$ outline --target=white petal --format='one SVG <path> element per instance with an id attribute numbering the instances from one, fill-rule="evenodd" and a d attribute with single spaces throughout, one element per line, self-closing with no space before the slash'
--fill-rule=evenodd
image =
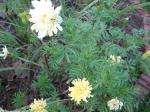
<path id="1" fill-rule="evenodd" d="M 1 57 L 5 56 L 5 54 L 1 53 L 0 56 Z"/>
<path id="2" fill-rule="evenodd" d="M 33 31 L 36 30 L 37 27 L 36 26 L 38 25 L 34 24 L 31 26 L 31 30 Z"/>
<path id="3" fill-rule="evenodd" d="M 35 8 L 39 6 L 40 2 L 40 1 L 35 0 L 33 1 L 32 2 L 33 7 L 35 7 Z"/>
<path id="4" fill-rule="evenodd" d="M 59 15 L 62 8 L 61 6 L 60 6 L 56 8 L 55 11 L 56 14 Z"/>
<path id="5" fill-rule="evenodd" d="M 33 22 L 33 18 L 30 18 L 29 21 L 32 22 Z"/>
<path id="6" fill-rule="evenodd" d="M 55 26 L 53 29 L 54 34 L 57 34 L 58 30 Z"/>
<path id="7" fill-rule="evenodd" d="M 52 5 L 52 4 L 51 0 L 47 0 L 47 3 L 50 8 Z"/>
<path id="8" fill-rule="evenodd" d="M 47 34 L 46 32 L 39 31 L 38 33 L 38 37 L 41 41 Z"/>
<path id="9" fill-rule="evenodd" d="M 57 16 L 57 21 L 60 25 L 63 21 L 63 20 L 61 16 Z"/>
<path id="10" fill-rule="evenodd" d="M 48 31 L 48 34 L 50 37 L 53 36 L 53 32 L 51 31 L 52 30 Z"/>
<path id="11" fill-rule="evenodd" d="M 61 31 L 63 31 L 63 28 L 58 24 L 55 26 Z"/>

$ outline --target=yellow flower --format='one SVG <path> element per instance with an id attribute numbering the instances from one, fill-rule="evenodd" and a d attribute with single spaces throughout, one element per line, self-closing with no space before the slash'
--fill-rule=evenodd
<path id="1" fill-rule="evenodd" d="M 5 45 L 2 49 L 2 53 L 0 53 L 0 57 L 3 57 L 3 59 L 6 59 L 9 53 L 7 47 Z"/>
<path id="2" fill-rule="evenodd" d="M 30 17 L 28 13 L 24 11 L 25 12 L 20 13 L 19 16 L 24 24 L 25 23 L 26 23 Z"/>
<path id="3" fill-rule="evenodd" d="M 62 23 L 62 20 L 63 22 L 61 15 L 60 17 L 61 6 L 54 8 L 54 6 L 52 6 L 52 2 L 49 0 L 43 0 L 37 1 L 39 0 L 33 0 L 32 2 L 32 6 L 33 4 L 34 9 L 30 9 L 29 15 L 30 14 L 31 16 L 32 17 L 28 20 L 34 24 L 31 26 L 31 30 L 38 32 L 38 38 L 42 40 L 45 36 L 53 36 L 53 34 L 57 34 L 58 30 L 62 31 L 63 30 L 60 24 Z"/>
<path id="4" fill-rule="evenodd" d="M 111 99 L 111 100 L 107 102 L 107 104 L 110 110 L 115 110 L 115 111 L 122 108 L 123 104 L 123 103 L 116 98 L 115 99 Z"/>
<path id="5" fill-rule="evenodd" d="M 149 50 L 142 55 L 142 59 L 146 59 L 146 58 L 150 57 L 150 50 Z"/>
<path id="6" fill-rule="evenodd" d="M 46 108 L 45 110 L 46 104 L 46 100 L 40 99 L 42 100 L 38 100 L 34 99 L 34 101 L 30 106 L 30 108 L 31 112 L 47 112 Z"/>
<path id="7" fill-rule="evenodd" d="M 69 95 L 71 98 L 71 100 L 74 100 L 77 104 L 81 104 L 80 103 L 82 100 L 86 102 L 88 102 L 87 99 L 88 98 L 92 97 L 91 92 L 92 88 L 88 81 L 84 78 L 81 80 L 82 79 L 77 79 L 72 82 L 73 86 L 74 87 L 69 87 L 69 93 L 70 91 Z"/>

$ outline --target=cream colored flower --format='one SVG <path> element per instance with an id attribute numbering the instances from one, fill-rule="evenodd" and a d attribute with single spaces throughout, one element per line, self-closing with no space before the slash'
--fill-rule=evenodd
<path id="1" fill-rule="evenodd" d="M 73 86 L 74 87 L 69 87 L 69 93 L 70 91 L 69 95 L 71 98 L 71 100 L 74 100 L 77 104 L 81 104 L 80 103 L 82 100 L 86 102 L 88 102 L 87 99 L 88 98 L 92 97 L 91 92 L 92 88 L 88 81 L 84 78 L 82 79 L 77 79 L 72 82 Z"/>
<path id="2" fill-rule="evenodd" d="M 110 59 L 114 62 L 120 63 L 122 59 L 121 60 L 121 56 L 118 56 L 110 55 Z"/>
<path id="3" fill-rule="evenodd" d="M 113 61 L 117 61 L 116 60 L 114 55 L 110 55 L 110 59 Z"/>
<path id="4" fill-rule="evenodd" d="M 63 30 L 61 26 L 60 25 L 62 22 L 63 21 L 61 15 L 60 17 L 61 6 L 60 6 L 56 8 L 55 9 L 53 5 L 52 7 L 52 2 L 49 0 L 43 0 L 37 1 L 39 0 L 33 0 L 32 3 L 32 4 L 34 8 L 35 9 L 30 9 L 29 15 L 30 13 L 31 17 L 31 18 L 28 20 L 34 24 L 31 26 L 31 30 L 38 32 L 38 38 L 42 40 L 44 37 L 50 35 L 48 36 L 53 36 L 53 34 L 57 34 L 58 30 L 62 31 Z"/>
<path id="5" fill-rule="evenodd" d="M 46 108 L 45 110 L 46 104 L 46 100 L 40 99 L 42 100 L 38 100 L 34 99 L 34 101 L 30 106 L 30 108 L 31 112 L 47 112 Z"/>
<path id="6" fill-rule="evenodd" d="M 115 110 L 115 111 L 122 108 L 123 104 L 123 103 L 116 98 L 115 99 L 111 99 L 111 100 L 107 102 L 107 104 L 110 110 Z"/>
<path id="7" fill-rule="evenodd" d="M 128 21 L 130 19 L 128 17 L 124 18 L 124 19 Z"/>
<path id="8" fill-rule="evenodd" d="M 0 52 L 0 57 L 3 57 L 3 59 L 6 59 L 9 53 L 7 47 L 5 45 L 2 49 L 1 54 Z"/>
<path id="9" fill-rule="evenodd" d="M 146 51 L 142 56 L 142 59 L 145 59 L 150 58 L 150 50 Z"/>
<path id="10" fill-rule="evenodd" d="M 117 56 L 116 59 L 116 60 L 119 64 L 121 61 L 121 56 Z"/>

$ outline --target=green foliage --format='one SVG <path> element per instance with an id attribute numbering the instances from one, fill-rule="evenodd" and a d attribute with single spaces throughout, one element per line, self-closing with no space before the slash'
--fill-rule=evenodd
<path id="1" fill-rule="evenodd" d="M 149 11 L 150 11 L 150 7 L 149 6 L 145 6 L 144 8 Z M 139 0 L 144 3 L 146 2 L 149 2 L 149 0 Z"/>
<path id="2" fill-rule="evenodd" d="M 48 76 L 46 72 L 42 72 L 41 75 L 40 73 L 37 79 L 37 81 L 33 81 L 32 87 L 33 85 L 33 87 L 38 89 L 40 93 L 40 95 L 42 98 L 46 98 L 52 96 L 57 96 L 57 93 L 55 88 L 52 84 L 52 83 L 48 78 Z"/>
<path id="3" fill-rule="evenodd" d="M 47 112 L 70 112 L 70 111 L 67 107 L 62 104 L 64 103 L 59 102 L 58 103 L 56 98 L 55 101 L 51 101 L 51 102 L 47 104 L 47 108 L 45 108 L 49 111 Z"/>
<path id="4" fill-rule="evenodd" d="M 0 3 L 0 12 L 3 13 L 5 12 L 5 4 L 4 3 Z"/>
<path id="5" fill-rule="evenodd" d="M 110 112 L 106 102 L 113 98 L 117 97 L 124 103 L 123 108 L 120 112 L 139 112 L 145 107 L 146 107 L 145 112 L 150 108 L 141 103 L 139 98 L 136 97 L 136 91 L 133 87 L 134 80 L 137 80 L 142 72 L 150 73 L 150 69 L 148 65 L 150 64 L 150 60 L 142 60 L 142 53 L 139 49 L 143 46 L 145 42 L 143 37 L 146 33 L 143 29 L 138 30 L 134 29 L 133 28 L 132 35 L 127 33 L 117 26 L 113 26 L 112 23 L 118 16 L 120 13 L 121 9 L 115 8 L 115 6 L 118 2 L 118 0 L 102 0 L 98 2 L 94 5 L 82 13 L 77 13 L 73 8 L 69 7 L 65 8 L 67 1 L 63 0 L 59 0 L 63 6 L 62 16 L 63 18 L 63 31 L 59 32 L 57 36 L 49 37 L 45 38 L 42 42 L 38 40 L 36 36 L 30 30 L 30 23 L 23 23 L 19 15 L 21 13 L 28 10 L 29 4 L 26 0 L 15 0 L 13 1 L 7 0 L 4 2 L 8 9 L 6 12 L 8 16 L 8 19 L 13 26 L 15 27 L 16 31 L 16 37 L 9 33 L 8 32 L 0 31 L 0 42 L 4 43 L 11 47 L 13 47 L 11 53 L 15 56 L 14 60 L 20 59 L 24 66 L 30 69 L 35 68 L 32 66 L 37 66 L 40 68 L 40 72 L 37 77 L 34 73 L 29 74 L 29 77 L 32 76 L 37 79 L 33 81 L 32 86 L 33 88 L 38 90 L 40 98 L 50 98 L 47 105 L 47 110 L 50 112 L 73 112 L 79 109 L 74 104 L 69 102 L 64 98 L 68 98 L 68 93 L 65 93 L 65 89 L 62 87 L 57 87 L 56 83 L 62 83 L 68 87 L 70 82 L 71 81 L 78 78 L 85 78 L 89 81 L 93 88 L 92 93 L 93 97 L 89 99 L 87 103 L 82 103 L 79 107 L 83 110 L 90 112 L 100 111 L 101 112 Z M 25 98 L 25 93 L 19 92 L 15 94 L 13 101 L 16 107 L 22 106 Z M 114 62 L 110 57 L 111 55 L 116 56 L 120 56 L 121 58 L 120 62 Z M 57 79 L 57 75 L 63 77 L 62 79 Z M 64 76 L 68 76 L 66 80 L 63 81 Z M 22 47 L 24 52 L 19 52 Z M 146 105 L 148 105 L 150 101 L 146 101 Z M 138 108 L 140 104 L 142 108 Z M 16 16 L 11 16 L 14 14 Z M 11 4 L 16 3 L 13 5 Z"/>
<path id="6" fill-rule="evenodd" d="M 18 14 L 25 10 L 27 8 L 28 2 L 27 0 L 15 0 L 11 1 L 9 0 L 4 0 L 4 2 L 8 8 L 8 13 L 11 13 L 9 14 L 13 13 Z"/>
<path id="7" fill-rule="evenodd" d="M 28 0 L 14 0 L 12 1 L 8 0 L 4 0 L 4 3 L 3 3 L 5 7 L 5 10 L 7 11 L 5 11 L 7 15 L 7 19 L 8 19 L 10 23 L 7 24 L 9 24 L 14 27 L 15 27 L 16 33 L 17 31 L 16 35 L 19 37 L 18 40 L 21 44 L 26 44 L 30 41 L 32 41 L 32 38 L 30 37 L 34 37 L 33 33 L 28 33 L 30 29 L 29 27 L 29 23 L 28 21 L 24 23 L 22 20 L 22 18 L 20 16 L 21 13 L 28 11 L 28 8 L 30 4 Z"/>
<path id="8" fill-rule="evenodd" d="M 25 99 L 26 97 L 26 93 L 24 92 L 18 91 L 18 92 L 14 94 L 13 103 L 17 109 L 18 108 L 19 108 L 23 106 L 24 104 Z"/>
<path id="9" fill-rule="evenodd" d="M 15 36 L 14 37 L 11 33 L 2 31 L 0 29 L 0 40 L 1 44 L 4 43 L 7 45 L 7 44 L 10 45 L 12 46 L 10 47 L 17 47 L 19 45 Z"/>
<path id="10" fill-rule="evenodd" d="M 70 80 L 73 79 L 86 77 L 91 82 L 93 82 L 94 92 L 94 96 L 99 99 L 93 99 L 92 103 L 89 103 L 89 107 L 87 104 L 88 111 L 98 109 L 103 112 L 107 110 L 106 101 L 110 98 L 117 96 L 122 99 L 122 101 L 126 102 L 124 105 L 126 111 L 130 111 L 132 112 L 135 110 L 132 108 L 137 108 L 138 103 L 135 105 L 136 98 L 133 98 L 135 92 L 130 85 L 131 81 L 131 77 L 134 77 L 138 69 L 134 69 L 131 73 L 131 69 L 136 67 L 133 64 L 135 60 L 139 58 L 142 55 L 139 51 L 140 46 L 144 45 L 144 41 L 140 34 L 140 32 L 144 33 L 144 31 L 140 30 L 139 31 L 135 30 L 132 35 L 125 34 L 121 29 L 117 28 L 108 27 L 106 23 L 96 21 L 93 27 L 92 23 L 82 21 L 78 19 L 68 18 L 70 19 L 65 20 L 65 26 L 63 35 L 65 44 L 58 43 L 48 49 L 51 55 L 53 60 L 61 59 L 65 64 L 69 64 L 66 69 L 69 71 Z M 111 54 L 113 55 L 120 56 L 124 58 L 123 62 L 119 64 L 113 63 L 108 59 Z M 71 51 L 66 52 L 66 49 L 71 49 Z M 98 41 L 98 46 L 97 44 Z M 101 102 L 99 103 L 96 102 Z"/>

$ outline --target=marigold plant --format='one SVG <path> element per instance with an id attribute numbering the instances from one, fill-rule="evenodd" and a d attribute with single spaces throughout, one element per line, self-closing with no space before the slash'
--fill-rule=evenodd
<path id="1" fill-rule="evenodd" d="M 148 20 L 148 13 L 142 14 L 144 10 L 142 6 L 150 5 L 149 2 L 140 3 L 135 4 L 128 0 L 0 0 L 0 97 L 1 95 L 0 106 L 5 110 L 9 110 L 14 109 L 23 112 L 109 112 L 113 111 L 124 112 L 149 112 L 150 108 L 148 84 L 148 80 L 150 72 L 150 58 L 149 43 L 145 37 L 150 33 L 142 28 L 149 28 L 149 26 L 142 21 Z M 137 7 L 143 10 L 136 11 Z"/>

